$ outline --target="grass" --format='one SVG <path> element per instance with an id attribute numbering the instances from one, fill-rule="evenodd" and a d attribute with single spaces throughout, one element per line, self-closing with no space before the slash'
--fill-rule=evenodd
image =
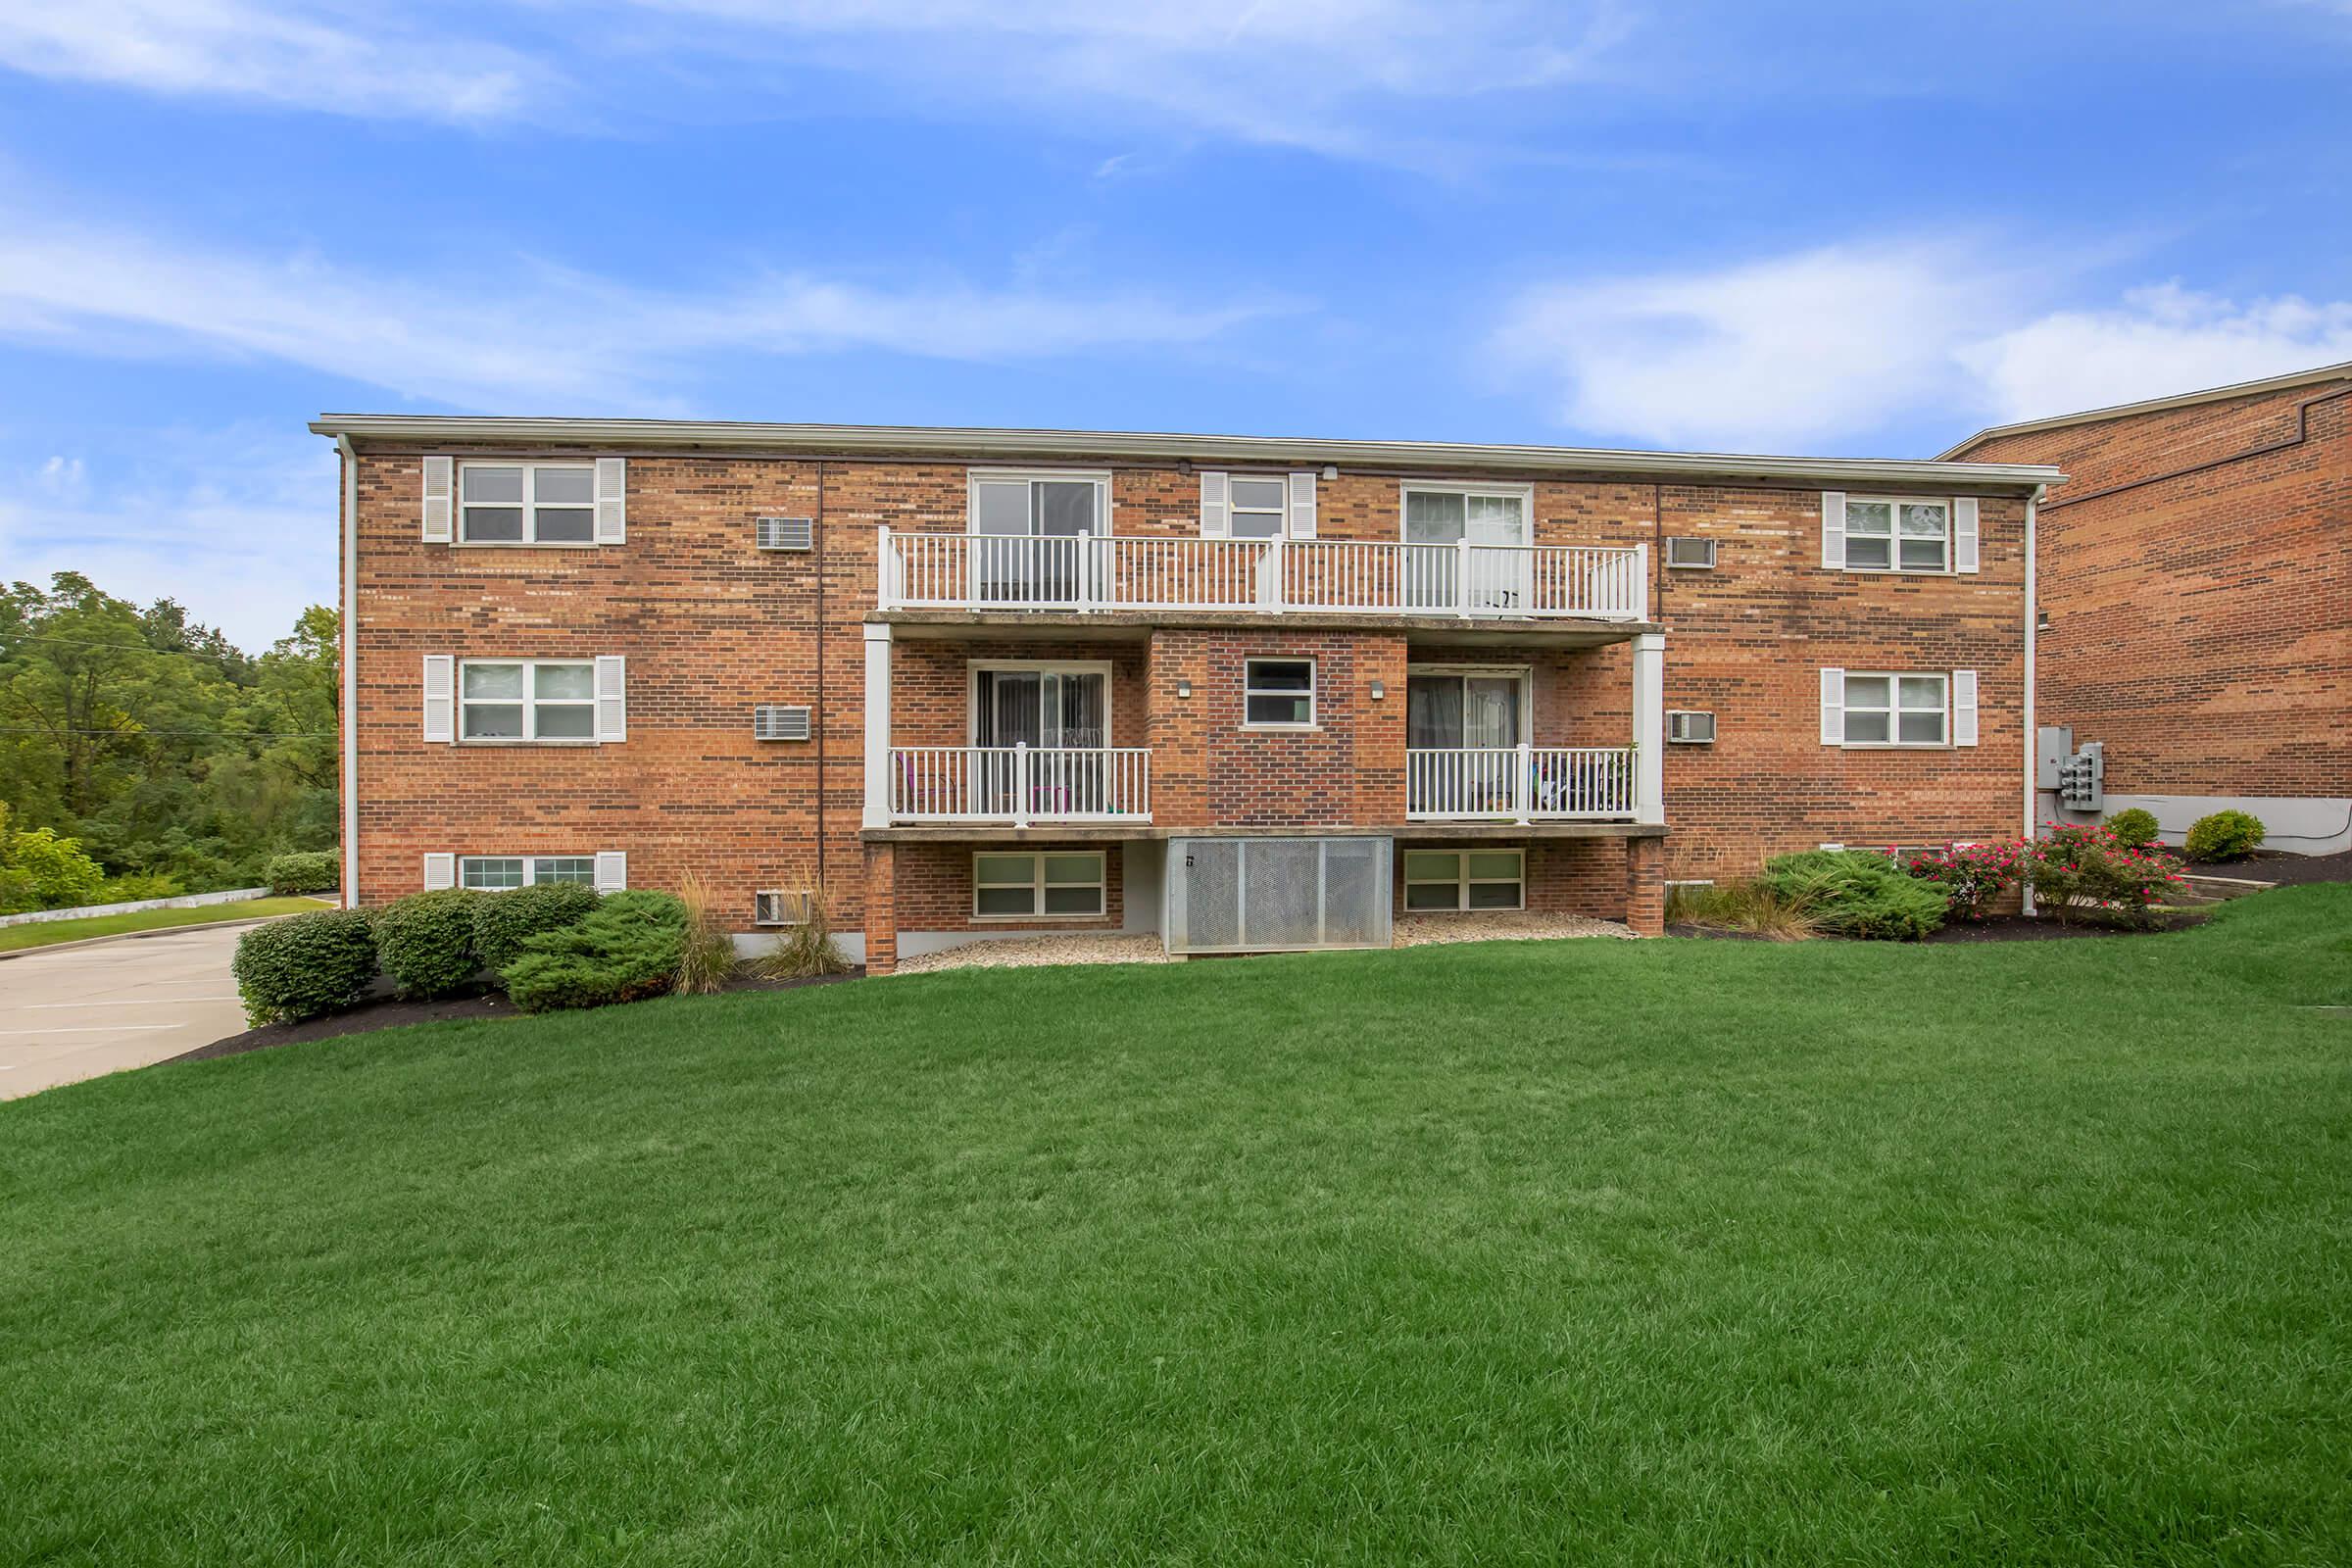
<path id="1" fill-rule="evenodd" d="M 152 930 L 287 914 L 330 906 L 325 901 L 302 897 L 270 897 L 228 904 L 181 908 L 162 908 L 108 915 L 0 927 L 0 952 L 47 946 L 57 943 Z"/>
<path id="2" fill-rule="evenodd" d="M 600 1014 L 445 1024 L 120 1075 L 0 1106 L 0 1562 L 537 1564 L 817 1561 L 2324 1563 L 2352 1556 L 2352 1023 L 2313 1005 L 2352 1004 L 2352 886 L 2267 893 L 2180 935 L 2001 946 L 1701 942 L 1498 944 L 1096 971 L 1000 971 L 649 1004 Z"/>

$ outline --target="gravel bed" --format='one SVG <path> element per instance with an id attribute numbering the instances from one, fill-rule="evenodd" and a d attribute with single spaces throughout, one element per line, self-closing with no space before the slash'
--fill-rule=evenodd
<path id="1" fill-rule="evenodd" d="M 896 972 L 903 975 L 971 968 L 1120 963 L 1163 963 L 1169 961 L 1161 937 L 1155 934 L 1091 933 L 982 941 L 936 953 L 900 959 Z"/>
<path id="2" fill-rule="evenodd" d="M 1566 914 L 1510 911 L 1506 912 L 1398 915 L 1395 922 L 1394 946 L 1398 948 L 1458 942 L 1608 937 L 1633 940 L 1637 935 L 1623 923 Z"/>

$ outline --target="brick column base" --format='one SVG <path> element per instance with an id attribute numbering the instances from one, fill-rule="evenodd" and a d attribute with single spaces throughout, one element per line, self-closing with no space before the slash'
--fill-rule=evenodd
<path id="1" fill-rule="evenodd" d="M 896 880 L 895 844 L 869 843 L 863 846 L 865 964 L 867 974 L 877 976 L 895 973 L 897 956 Z"/>
<path id="2" fill-rule="evenodd" d="M 1640 936 L 1661 936 L 1664 931 L 1664 845 L 1660 837 L 1640 837 L 1627 839 L 1626 923 Z"/>

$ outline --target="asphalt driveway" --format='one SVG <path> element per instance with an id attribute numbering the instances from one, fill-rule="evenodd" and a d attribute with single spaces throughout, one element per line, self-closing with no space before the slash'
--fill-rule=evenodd
<path id="1" fill-rule="evenodd" d="M 246 1028 L 229 964 L 246 922 L 194 927 L 52 949 L 36 949 L 0 961 L 0 1099 L 15 1098 L 66 1083 L 161 1061 Z"/>

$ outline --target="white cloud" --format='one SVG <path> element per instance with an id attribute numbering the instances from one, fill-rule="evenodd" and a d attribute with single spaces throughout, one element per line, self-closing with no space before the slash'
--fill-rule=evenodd
<path id="1" fill-rule="evenodd" d="M 51 485 L 51 462 L 0 467 L 0 557 L 8 579 L 44 583 L 55 570 L 79 570 L 111 594 L 142 604 L 170 596 L 254 653 L 286 634 L 306 605 L 334 602 L 336 591 L 336 466 L 332 448 L 300 430 L 233 428 L 146 432 L 120 461 L 101 460 L 76 494 L 61 494 Z"/>
<path id="2" fill-rule="evenodd" d="M 1821 249 L 1701 271 L 1554 285 L 1528 293 L 1508 308 L 1494 342 L 1512 367 L 1559 383 L 1557 416 L 1565 426 L 1613 438 L 1726 451 L 1818 450 L 1931 420 L 1959 439 L 1968 424 L 2033 417 L 2196 389 L 2352 358 L 2352 306 L 2284 299 L 2240 303 L 2165 286 L 2132 290 L 2104 310 L 2051 309 L 2045 300 L 2066 268 L 2038 278 L 1968 262 L 1999 247 L 1981 244 L 1915 249 Z"/>
<path id="3" fill-rule="evenodd" d="M 1997 421 L 2033 418 L 2251 380 L 2352 359 L 2352 302 L 2311 303 L 2295 296 L 2239 303 L 2184 289 L 2175 282 L 2130 291 L 2117 309 L 2054 312 L 1965 348 L 1959 358 L 1983 383 Z"/>
<path id="4" fill-rule="evenodd" d="M 1043 286 L 987 290 L 956 279 L 890 289 L 805 275 L 761 275 L 705 294 L 657 291 L 547 266 L 484 270 L 446 284 L 368 274 L 307 256 L 276 258 L 180 245 L 139 234 L 31 225 L 0 230 L 0 332 L 88 351 L 142 355 L 171 351 L 271 358 L 410 395 L 469 407 L 655 411 L 671 408 L 697 358 L 733 353 L 798 355 L 856 349 L 978 362 L 1042 359 L 1105 348 L 1200 345 L 1243 322 L 1293 307 L 1271 299 L 1183 306 L 1132 292 L 1085 297 Z"/>
<path id="5" fill-rule="evenodd" d="M 370 8 L 345 19 L 331 6 L 251 4 L 244 0 L 12 0 L 0 10 L 0 65 L 27 74 L 138 89 L 165 95 L 245 99 L 348 115 L 467 122 L 515 116 L 554 86 L 546 71 L 515 50 L 478 38 L 463 40 L 407 24 L 387 7 Z"/>

